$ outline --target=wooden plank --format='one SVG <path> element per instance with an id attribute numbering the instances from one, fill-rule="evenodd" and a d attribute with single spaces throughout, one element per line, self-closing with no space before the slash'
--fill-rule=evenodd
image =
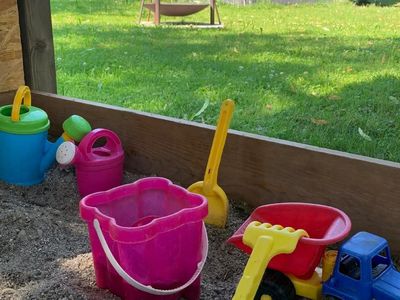
<path id="1" fill-rule="evenodd" d="M 214 25 L 215 23 L 215 12 L 216 0 L 210 0 L 210 25 Z"/>
<path id="2" fill-rule="evenodd" d="M 21 44 L 20 35 L 17 0 L 1 0 L 0 3 L 0 71 L 0 92 L 16 89 L 19 85 L 24 84 L 24 76 Z"/>
<path id="3" fill-rule="evenodd" d="M 12 91 L 4 92 L 0 93 L 0 106 L 7 105 L 7 104 L 11 104 L 13 100 L 14 94 L 15 96 L 15 92 L 14 90 Z"/>
<path id="4" fill-rule="evenodd" d="M 43 91 L 56 93 L 56 77 L 54 53 L 53 39 L 51 17 L 50 0 L 18 0 L 18 6 L 20 14 L 20 24 L 22 40 L 25 78 L 26 83 L 33 89 Z"/>
<path id="5" fill-rule="evenodd" d="M 366 230 L 386 237 L 390 242 L 394 252 L 400 254 L 400 230 L 398 224 L 400 213 L 400 164 L 311 146 L 264 137 L 231 130 L 228 136 L 220 170 L 219 182 L 231 200 L 245 201 L 252 206 L 275 202 L 298 201 L 326 204 L 342 209 L 351 217 L 354 231 Z M 116 131 L 122 140 L 126 154 L 126 167 L 129 171 L 145 174 L 155 174 L 166 177 L 185 186 L 202 179 L 214 131 L 214 127 L 146 113 L 135 112 L 127 109 L 43 93 L 33 93 L 33 104 L 44 108 L 50 116 L 52 123 L 51 130 L 52 134 L 60 134 L 62 122 L 71 114 L 80 114 L 89 120 L 94 127 L 104 127 Z"/>
<path id="6" fill-rule="evenodd" d="M 160 0 L 155 0 L 155 4 L 154 19 L 154 23 L 155 25 L 159 25 L 160 23 Z"/>

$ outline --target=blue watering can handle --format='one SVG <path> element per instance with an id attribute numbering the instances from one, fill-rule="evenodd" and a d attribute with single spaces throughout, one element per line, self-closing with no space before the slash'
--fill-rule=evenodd
<path id="1" fill-rule="evenodd" d="M 204 266 L 207 257 L 208 251 L 208 238 L 206 228 L 203 223 L 202 246 L 202 257 L 201 261 L 197 264 L 197 269 L 191 278 L 184 284 L 176 288 L 168 290 L 158 289 L 154 288 L 150 285 L 145 285 L 132 278 L 120 265 L 115 258 L 112 253 L 105 239 L 98 220 L 94 218 L 93 224 L 103 250 L 106 254 L 107 258 L 118 274 L 129 284 L 135 288 L 141 291 L 155 295 L 171 295 L 183 290 L 189 286 L 197 279 L 201 272 Z"/>

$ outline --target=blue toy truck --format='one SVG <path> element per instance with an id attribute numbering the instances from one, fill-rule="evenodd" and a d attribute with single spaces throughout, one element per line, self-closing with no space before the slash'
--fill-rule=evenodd
<path id="1" fill-rule="evenodd" d="M 316 204 L 291 202 L 268 204 L 257 208 L 251 215 L 227 241 L 243 251 L 251 254 L 233 299 L 244 300 L 258 300 L 262 299 L 277 300 L 295 300 L 299 297 L 314 300 L 328 299 L 349 300 L 387 300 L 400 299 L 400 274 L 393 265 L 387 241 L 383 238 L 367 232 L 359 232 L 342 244 L 338 251 L 326 250 L 327 246 L 340 242 L 350 233 L 351 221 L 345 213 L 335 208 Z M 304 230 L 308 236 L 298 237 L 296 241 L 293 233 L 298 232 L 294 228 Z"/>
<path id="2" fill-rule="evenodd" d="M 367 232 L 359 232 L 342 245 L 339 251 L 332 276 L 323 285 L 323 294 L 326 299 L 359 300 L 367 300 L 374 299 L 379 300 L 400 299 L 400 274 L 393 265 L 387 241 L 383 238 Z"/>
<path id="3" fill-rule="evenodd" d="M 336 255 L 326 261 L 322 260 L 322 268 L 316 268 L 312 276 L 308 278 L 300 278 L 276 269 L 266 268 L 260 282 L 255 283 L 256 277 L 249 271 L 242 277 L 248 284 L 240 286 L 239 292 L 235 293 L 234 299 L 247 300 L 259 300 L 263 299 L 276 300 L 294 300 L 300 297 L 313 300 L 327 299 L 332 300 L 400 300 L 400 274 L 393 265 L 387 241 L 383 238 L 367 232 L 359 232 L 343 244 Z M 259 227 L 264 229 L 260 236 L 272 239 L 265 229 L 266 225 L 260 223 Z M 253 260 L 256 264 L 264 264 L 263 256 L 256 255 L 257 259 Z M 277 244 L 280 240 L 275 237 Z M 264 251 L 271 251 L 268 247 Z M 280 231 L 286 231 L 282 227 Z"/>

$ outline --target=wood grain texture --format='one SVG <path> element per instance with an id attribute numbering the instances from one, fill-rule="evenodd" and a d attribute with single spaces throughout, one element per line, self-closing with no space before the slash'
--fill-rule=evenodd
<path id="1" fill-rule="evenodd" d="M 210 24 L 213 25 L 215 24 L 215 17 L 216 1 L 214 0 L 210 0 Z"/>
<path id="2" fill-rule="evenodd" d="M 56 77 L 53 40 L 50 4 L 50 0 L 17 0 L 20 14 L 20 26 L 22 39 L 25 79 L 27 84 L 33 89 L 49 92 L 56 93 Z"/>
<path id="3" fill-rule="evenodd" d="M 12 90 L 16 89 L 19 85 L 24 84 L 24 76 L 22 52 L 20 36 L 19 21 L 17 4 L 17 0 L 1 0 L 0 3 L 0 92 Z"/>
<path id="4" fill-rule="evenodd" d="M 154 23 L 155 25 L 159 25 L 160 23 L 160 0 L 155 0 L 155 4 L 154 19 Z"/>
<path id="5" fill-rule="evenodd" d="M 297 201 L 326 204 L 342 209 L 351 217 L 353 224 L 353 232 L 363 230 L 369 231 L 385 237 L 389 240 L 395 253 L 400 253 L 400 230 L 399 226 L 400 210 L 400 164 L 391 162 L 264 137 L 231 130 L 228 135 L 220 169 L 219 183 L 231 200 L 244 201 L 253 206 L 276 202 Z M 88 119 L 94 127 L 106 127 L 118 133 L 123 143 L 126 154 L 126 168 L 131 171 L 143 174 L 155 174 L 166 177 L 185 186 L 202 179 L 214 133 L 214 127 L 156 115 L 136 112 L 126 109 L 42 93 L 33 93 L 33 103 L 47 111 L 52 122 L 51 132 L 58 135 L 61 131 L 61 123 L 72 114 L 78 114 Z M 10 101 L 11 95 L 5 95 L 0 103 Z"/>

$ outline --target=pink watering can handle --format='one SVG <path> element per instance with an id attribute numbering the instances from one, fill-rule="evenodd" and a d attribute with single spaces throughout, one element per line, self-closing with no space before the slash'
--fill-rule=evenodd
<path id="1" fill-rule="evenodd" d="M 81 152 L 85 157 L 89 158 L 94 156 L 93 149 L 102 150 L 110 155 L 117 152 L 122 151 L 122 147 L 121 142 L 119 138 L 113 131 L 107 129 L 99 128 L 93 130 L 85 136 L 79 144 L 79 148 Z M 97 148 L 93 148 L 95 142 L 102 138 L 106 138 L 106 143 L 104 146 Z"/>
<path id="2" fill-rule="evenodd" d="M 204 266 L 207 257 L 208 251 L 208 241 L 207 232 L 204 224 L 203 223 L 202 246 L 202 257 L 201 261 L 197 264 L 197 269 L 191 278 L 184 284 L 176 288 L 168 290 L 158 289 L 154 288 L 150 285 L 145 285 L 139 282 L 130 276 L 121 266 L 117 261 L 110 250 L 102 232 L 98 219 L 94 219 L 93 224 L 103 250 L 105 253 L 109 261 L 114 268 L 117 273 L 129 284 L 135 288 L 141 291 L 155 295 L 169 295 L 174 294 L 181 291 L 189 286 L 197 279 L 201 272 Z"/>

